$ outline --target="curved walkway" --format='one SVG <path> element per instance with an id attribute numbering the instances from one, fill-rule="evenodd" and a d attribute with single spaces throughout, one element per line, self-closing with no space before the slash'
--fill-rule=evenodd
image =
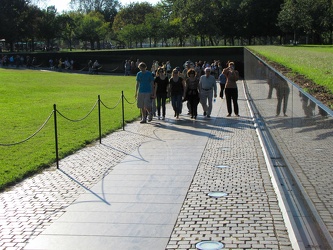
<path id="1" fill-rule="evenodd" d="M 101 144 L 92 145 L 60 161 L 60 170 L 52 168 L 21 183 L 10 190 L 0 194 L 0 249 L 114 249 L 196 249 L 196 243 L 206 240 L 222 241 L 226 249 L 292 249 L 289 238 L 253 124 L 241 84 L 239 84 L 239 103 L 241 117 L 226 117 L 226 109 L 224 100 L 217 100 L 214 106 L 211 120 L 200 115 L 195 122 L 186 115 L 182 115 L 180 120 L 175 120 L 169 104 L 165 121 L 154 120 L 149 124 L 140 124 L 135 122 L 126 126 L 125 131 L 118 131 L 103 139 Z M 226 196 L 219 198 L 212 198 L 207 194 L 214 191 L 224 192 Z"/>

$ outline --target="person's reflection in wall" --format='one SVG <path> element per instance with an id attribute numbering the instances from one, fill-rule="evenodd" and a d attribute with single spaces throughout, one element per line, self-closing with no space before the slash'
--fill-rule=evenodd
<path id="1" fill-rule="evenodd" d="M 315 110 L 316 104 L 312 101 L 305 95 L 300 91 L 299 94 L 300 97 L 302 102 L 302 107 L 304 111 L 306 117 L 311 117 L 315 115 Z"/>
<path id="2" fill-rule="evenodd" d="M 273 88 L 277 89 L 278 85 L 278 80 L 279 80 L 275 72 L 270 70 L 269 69 L 267 82 L 269 86 L 269 88 L 268 97 L 266 98 L 270 99 L 272 98 Z"/>
<path id="3" fill-rule="evenodd" d="M 287 82 L 284 80 L 278 77 L 277 77 L 276 81 L 277 81 L 276 93 L 277 97 L 277 103 L 276 116 L 279 116 L 281 112 L 282 103 L 283 101 L 283 112 L 284 116 L 287 116 L 286 111 L 287 111 L 288 99 L 290 91 L 290 89 Z"/>

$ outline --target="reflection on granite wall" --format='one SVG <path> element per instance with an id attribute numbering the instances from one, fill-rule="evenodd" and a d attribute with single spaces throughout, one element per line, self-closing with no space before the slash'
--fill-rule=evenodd
<path id="1" fill-rule="evenodd" d="M 277 72 L 251 53 L 245 49 L 244 54 L 244 77 L 251 97 L 256 107 L 275 141 L 281 150 L 287 161 L 296 173 L 307 193 L 314 204 L 329 230 L 333 234 L 333 166 L 333 112 L 311 96 L 303 91 L 297 86 Z"/>

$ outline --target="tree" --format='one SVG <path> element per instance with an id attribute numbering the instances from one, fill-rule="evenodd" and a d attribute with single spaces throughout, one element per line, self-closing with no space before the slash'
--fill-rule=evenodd
<path id="1" fill-rule="evenodd" d="M 146 2 L 140 3 L 132 3 L 120 10 L 115 18 L 112 28 L 116 35 L 119 35 L 124 28 L 128 25 L 133 25 L 137 27 L 141 32 L 137 34 L 139 36 L 132 39 L 133 40 L 140 41 L 141 46 L 143 41 L 143 40 L 147 38 L 152 33 L 148 31 L 148 27 L 140 26 L 145 23 L 147 15 L 151 15 L 155 16 L 159 14 L 156 9 L 150 4 Z M 123 37 L 123 34 L 117 38 Z M 143 34 L 145 36 L 143 39 Z"/>
<path id="2" fill-rule="evenodd" d="M 83 40 L 84 41 L 89 41 L 92 50 L 96 47 L 94 45 L 96 41 L 97 43 L 97 49 L 100 49 L 100 41 L 104 39 L 106 39 L 105 38 L 109 32 L 109 23 L 105 22 L 104 18 L 102 14 L 97 12 L 91 12 L 88 14 L 84 15 L 80 23 L 77 27 L 77 34 L 78 38 Z"/>
<path id="3" fill-rule="evenodd" d="M 29 49 L 28 48 L 32 51 L 36 50 L 35 49 L 35 40 L 36 38 L 40 38 L 40 24 L 42 19 L 43 13 L 43 11 L 36 6 L 34 5 L 29 5 L 25 13 L 25 17 L 21 16 L 23 19 L 25 24 L 24 28 L 24 32 L 22 32 L 22 36 L 23 41 L 26 41 L 26 49 Z M 30 46 L 27 45 L 30 43 Z"/>
<path id="4" fill-rule="evenodd" d="M 59 22 L 61 27 L 62 33 L 61 35 L 64 40 L 67 41 L 67 42 L 71 52 L 72 50 L 72 43 L 73 39 L 75 36 L 75 32 L 77 25 L 77 24 L 75 21 L 76 18 L 79 14 L 75 12 L 69 12 L 71 13 L 66 13 L 61 15 L 59 18 Z"/>
<path id="5" fill-rule="evenodd" d="M 39 25 L 40 38 L 46 39 L 45 40 L 48 48 L 49 48 L 54 45 L 53 44 L 53 39 L 60 37 L 61 31 L 60 21 L 57 15 L 57 12 L 55 6 L 49 6 L 45 11 L 44 9 Z"/>
<path id="6" fill-rule="evenodd" d="M 76 9 L 84 13 L 97 12 L 101 13 L 104 17 L 105 21 L 110 22 L 108 23 L 112 24 L 120 6 L 120 4 L 118 0 L 71 0 L 71 2 L 70 2 L 72 6 L 76 6 Z"/>
<path id="7" fill-rule="evenodd" d="M 325 1 L 318 0 L 314 2 L 310 0 L 286 0 L 284 4 L 282 5 L 282 9 L 278 17 L 278 24 L 284 32 L 291 33 L 292 31 L 294 38 L 293 40 L 294 42 L 298 41 L 298 36 L 305 34 L 307 37 L 306 43 L 308 43 L 309 36 L 311 36 L 314 43 L 320 43 L 321 38 L 321 34 L 324 30 L 322 23 L 325 19 L 323 14 L 325 13 Z"/>
<path id="8" fill-rule="evenodd" d="M 325 39 L 326 39 L 328 44 L 333 44 L 333 1 L 331 0 L 326 0 L 324 4 L 324 16 L 322 20 L 322 26 L 323 26 L 325 30 L 325 34 L 323 34 L 324 38 Z"/>
<path id="9" fill-rule="evenodd" d="M 157 12 L 155 13 L 151 13 L 146 15 L 144 25 L 146 28 L 150 43 L 150 47 L 152 47 L 152 41 L 153 41 L 155 48 L 159 39 L 160 40 L 162 38 L 162 34 L 164 31 L 164 29 L 162 21 L 162 16 L 161 12 Z"/>
<path id="10" fill-rule="evenodd" d="M 240 31 L 243 24 L 240 15 L 239 10 L 239 6 L 242 0 L 216 0 L 214 4 L 215 18 L 214 17 L 216 29 L 215 32 L 221 39 L 224 39 L 224 45 L 227 45 L 228 41 L 233 46 L 236 37 L 240 37 L 242 33 Z"/>
<path id="11" fill-rule="evenodd" d="M 22 38 L 24 32 L 25 25 L 25 21 L 23 17 L 26 17 L 26 13 L 28 6 L 29 1 L 25 0 L 1 0 L 0 9 L 0 29 L 1 39 L 5 39 L 10 45 L 10 50 L 14 52 L 14 43 Z"/>
<path id="12" fill-rule="evenodd" d="M 276 36 L 279 32 L 279 28 L 276 26 L 278 13 L 280 12 L 280 7 L 284 0 L 269 0 L 271 1 L 263 0 L 243 0 L 240 4 L 238 12 L 241 22 L 241 26 L 240 32 L 248 39 L 248 44 L 252 44 L 252 39 L 258 37 L 272 36 Z"/>

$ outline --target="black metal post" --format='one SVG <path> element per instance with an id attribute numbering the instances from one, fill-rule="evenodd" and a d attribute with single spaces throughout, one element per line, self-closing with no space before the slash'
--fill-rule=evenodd
<path id="1" fill-rule="evenodd" d="M 125 126 L 124 109 L 124 95 L 122 90 L 122 119 L 123 131 Z"/>
<path id="2" fill-rule="evenodd" d="M 54 125 L 55 137 L 55 141 L 56 157 L 56 161 L 57 169 L 59 169 L 59 156 L 58 145 L 58 141 L 57 124 L 57 115 L 56 104 L 54 104 L 54 112 L 53 110 L 54 114 Z"/>
<path id="3" fill-rule="evenodd" d="M 100 144 L 102 143 L 101 141 L 102 139 L 101 140 L 102 135 L 101 130 L 101 116 L 100 101 L 101 103 L 100 99 L 100 95 L 98 95 L 98 111 L 99 127 L 99 140 Z"/>

